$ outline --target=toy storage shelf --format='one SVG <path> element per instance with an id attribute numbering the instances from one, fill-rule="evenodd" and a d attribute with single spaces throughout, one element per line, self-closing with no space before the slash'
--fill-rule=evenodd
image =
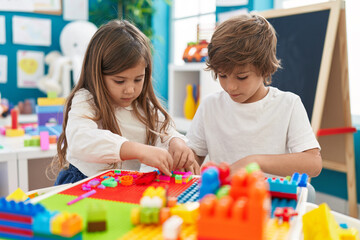
<path id="1" fill-rule="evenodd" d="M 181 132 L 186 133 L 190 126 L 192 120 L 185 119 L 183 111 L 183 105 L 186 95 L 186 84 L 196 84 L 200 89 L 200 101 L 209 94 L 216 92 L 221 90 L 221 86 L 217 80 L 215 81 L 212 76 L 210 71 L 205 71 L 206 65 L 205 63 L 184 63 L 183 65 L 179 65 L 169 64 L 169 83 L 168 87 L 169 99 L 169 112 L 173 118 L 175 122 L 177 130 Z"/>

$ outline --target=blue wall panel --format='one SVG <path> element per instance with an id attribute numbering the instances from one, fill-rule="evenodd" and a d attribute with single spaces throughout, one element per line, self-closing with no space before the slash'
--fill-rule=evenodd
<path id="1" fill-rule="evenodd" d="M 16 104 L 20 101 L 23 101 L 24 99 L 42 97 L 46 95 L 39 90 L 32 88 L 17 88 L 17 59 L 16 55 L 18 50 L 22 50 L 41 51 L 46 55 L 50 51 L 56 50 L 60 51 L 59 40 L 60 33 L 63 28 L 69 21 L 64 21 L 62 16 L 54 15 L 49 15 L 34 13 L 6 12 L 1 12 L 0 10 L 0 15 L 5 16 L 6 28 L 6 41 L 5 45 L 0 45 L 0 55 L 7 55 L 8 59 L 8 75 L 7 84 L 0 83 L 0 91 L 3 98 L 7 98 L 11 103 Z M 38 18 L 51 19 L 51 44 L 49 47 L 41 46 L 33 46 L 14 44 L 12 42 L 12 20 L 13 16 L 35 17 Z M 47 73 L 47 66 L 45 69 L 45 73 Z"/>

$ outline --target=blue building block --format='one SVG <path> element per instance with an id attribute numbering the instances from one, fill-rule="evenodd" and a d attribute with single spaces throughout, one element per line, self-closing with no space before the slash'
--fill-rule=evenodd
<path id="1" fill-rule="evenodd" d="M 278 178 L 272 179 L 273 178 L 268 178 L 267 180 L 269 184 L 269 191 L 272 192 L 276 192 L 293 194 L 297 194 L 297 184 L 295 181 L 291 181 L 285 180 L 287 179 L 282 180 Z"/>
<path id="2" fill-rule="evenodd" d="M 44 206 L 38 203 L 38 204 L 25 203 L 23 202 L 7 201 L 4 196 L 3 198 L 0 198 L 0 212 L 22 215 L 23 216 L 31 216 L 33 217 L 39 213 L 43 212 L 45 210 Z"/>
<path id="3" fill-rule="evenodd" d="M 51 234 L 51 222 L 52 218 L 58 214 L 60 213 L 56 211 L 52 212 L 46 210 L 45 211 L 36 215 L 33 220 L 33 229 L 34 233 L 45 234 Z"/>
<path id="4" fill-rule="evenodd" d="M 305 174 L 294 173 L 291 180 L 296 182 L 299 188 L 300 187 L 307 187 L 308 176 L 309 175 Z"/>
<path id="5" fill-rule="evenodd" d="M 62 131 L 62 125 L 55 125 L 51 126 L 38 126 L 38 134 L 37 134 L 38 136 L 40 132 L 45 131 L 49 132 L 49 135 L 57 135 L 55 136 L 59 137 Z"/>
<path id="6" fill-rule="evenodd" d="M 218 189 L 219 189 L 220 185 L 219 173 L 218 169 L 213 167 L 210 167 L 206 169 L 206 170 L 202 172 L 201 177 L 200 192 L 199 199 L 201 199 L 207 194 L 215 194 Z"/>
<path id="7" fill-rule="evenodd" d="M 0 239 L 4 239 L 2 238 L 9 239 L 14 239 L 25 240 L 34 239 L 36 238 L 32 238 L 19 235 L 13 234 L 8 233 L 0 232 Z"/>
<path id="8" fill-rule="evenodd" d="M 64 106 L 62 105 L 55 105 L 53 106 L 36 106 L 36 113 L 56 113 L 63 112 Z"/>

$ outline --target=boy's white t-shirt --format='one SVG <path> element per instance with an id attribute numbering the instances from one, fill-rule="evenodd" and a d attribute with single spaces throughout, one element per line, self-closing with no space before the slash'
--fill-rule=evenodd
<path id="1" fill-rule="evenodd" d="M 131 170 L 140 170 L 140 162 L 137 160 L 130 160 L 122 161 L 120 158 L 120 149 L 123 143 L 127 141 L 131 141 L 146 144 L 146 127 L 134 114 L 131 106 L 125 108 L 119 107 L 115 109 L 115 113 L 120 129 L 122 136 L 113 133 L 108 130 L 102 129 L 101 124 L 90 119 L 95 115 L 91 102 L 94 100 L 89 90 L 81 89 L 75 95 L 72 101 L 71 108 L 69 112 L 66 130 L 66 137 L 68 145 L 66 157 L 67 161 L 79 169 L 85 176 L 91 176 L 96 174 L 109 168 L 109 163 L 118 163 L 119 168 Z M 173 137 L 179 137 L 186 141 L 186 137 L 177 132 L 174 127 L 170 126 L 167 131 L 168 135 L 163 143 L 158 137 L 155 146 L 167 149 L 170 141 Z M 160 121 L 165 118 L 160 112 L 159 117 Z"/>
<path id="2" fill-rule="evenodd" d="M 192 121 L 191 126 L 187 134 L 188 144 L 195 152 L 198 156 L 205 156 L 209 154 L 209 160 L 219 163 L 222 162 L 233 163 L 249 155 L 260 154 L 280 154 L 300 152 L 310 149 L 316 148 L 320 148 L 309 122 L 307 114 L 299 96 L 289 92 L 285 92 L 273 87 L 269 87 L 269 92 L 264 98 L 256 102 L 243 104 L 234 102 L 225 91 L 218 92 L 206 97 L 200 105 Z"/>

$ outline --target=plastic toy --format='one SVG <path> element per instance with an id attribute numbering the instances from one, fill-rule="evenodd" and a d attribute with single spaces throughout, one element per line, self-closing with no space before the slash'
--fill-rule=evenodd
<path id="1" fill-rule="evenodd" d="M 196 43 L 192 42 L 188 43 L 187 48 L 184 50 L 183 59 L 186 62 L 205 62 L 208 56 L 208 50 L 207 48 L 209 43 L 205 40 L 201 40 L 200 42 Z"/>
<path id="2" fill-rule="evenodd" d="M 106 230 L 107 222 L 106 215 L 106 211 L 102 205 L 100 204 L 90 204 L 87 209 L 87 232 L 93 232 L 104 231 Z"/>
<path id="3" fill-rule="evenodd" d="M 211 194 L 206 195 L 200 202 L 200 216 L 198 222 L 198 239 L 206 239 L 210 240 L 220 239 L 225 240 L 229 239 L 246 240 L 244 239 L 260 240 L 264 239 L 266 226 L 267 221 L 269 217 L 268 213 L 270 208 L 270 200 L 268 192 L 268 186 L 264 179 L 264 174 L 260 171 L 254 171 L 249 173 L 242 169 L 234 175 L 231 181 L 231 188 L 228 195 L 221 198 L 217 199 L 215 195 Z"/>
<path id="4" fill-rule="evenodd" d="M 184 103 L 184 107 L 183 109 L 185 118 L 188 119 L 192 120 L 195 114 L 196 108 L 195 100 L 193 96 L 193 87 L 191 84 L 187 84 L 189 85 L 186 85 L 186 97 Z"/>
<path id="5" fill-rule="evenodd" d="M 92 23 L 85 21 L 75 21 L 67 24 L 63 29 L 60 35 L 60 46 L 62 54 L 56 51 L 53 51 L 47 54 L 44 61 L 49 65 L 49 69 L 48 74 L 39 80 L 38 85 L 39 89 L 44 92 L 53 91 L 60 95 L 60 94 L 65 97 L 69 94 L 71 89 L 70 72 L 72 69 L 74 82 L 77 83 L 80 74 L 83 58 L 88 44 L 91 38 L 97 30 L 97 27 Z"/>

